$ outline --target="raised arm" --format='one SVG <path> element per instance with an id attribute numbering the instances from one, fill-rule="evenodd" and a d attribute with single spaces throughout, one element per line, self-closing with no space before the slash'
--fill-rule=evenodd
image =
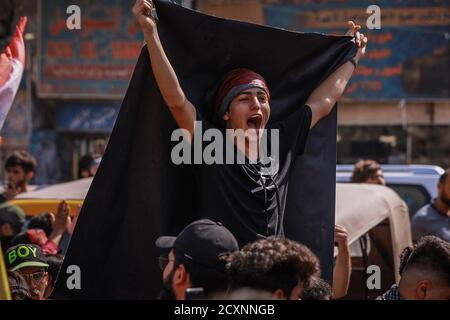
<path id="1" fill-rule="evenodd" d="M 172 115 L 180 128 L 188 130 L 191 138 L 193 136 L 195 119 L 196 119 L 196 109 L 186 97 L 179 83 L 177 76 L 170 63 L 166 55 L 158 34 L 156 23 L 152 15 L 153 4 L 151 0 L 137 0 L 132 10 L 137 22 L 143 31 L 151 61 L 152 70 L 161 93 Z"/>
<path id="2" fill-rule="evenodd" d="M 351 61 L 348 61 L 331 74 L 320 86 L 316 88 L 308 99 L 306 104 L 310 106 L 312 110 L 312 114 L 311 129 L 321 119 L 329 114 L 335 104 L 340 98 L 344 92 L 346 86 L 353 73 L 355 67 Z M 355 36 L 356 44 L 358 45 L 359 49 L 355 58 L 355 62 L 358 63 L 362 56 L 365 54 L 367 39 L 364 35 L 359 32 L 360 27 L 359 25 L 355 25 L 353 21 L 348 21 L 349 29 L 345 35 Z"/>
<path id="3" fill-rule="evenodd" d="M 333 272 L 333 299 L 338 299 L 342 298 L 347 295 L 348 290 L 350 282 L 351 274 L 352 269 L 351 262 L 350 250 L 348 244 L 348 235 L 346 230 L 343 226 L 335 225 L 334 236 L 334 240 L 338 245 L 338 254 L 336 259 L 335 266 Z"/>

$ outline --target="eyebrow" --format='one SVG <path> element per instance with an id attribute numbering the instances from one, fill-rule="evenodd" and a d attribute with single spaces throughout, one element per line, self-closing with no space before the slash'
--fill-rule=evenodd
<path id="1" fill-rule="evenodd" d="M 239 96 L 242 95 L 250 95 L 254 94 L 250 91 L 244 91 L 240 93 Z M 261 89 L 261 91 L 257 91 L 256 95 L 266 95 L 264 96 L 268 95 Z"/>

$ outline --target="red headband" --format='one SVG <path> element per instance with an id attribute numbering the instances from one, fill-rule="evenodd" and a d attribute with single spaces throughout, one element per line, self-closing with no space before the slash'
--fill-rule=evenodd
<path id="1" fill-rule="evenodd" d="M 225 75 L 219 88 L 216 96 L 215 107 L 216 112 L 223 113 L 227 112 L 231 101 L 225 101 L 230 92 L 235 88 L 242 86 L 249 85 L 250 87 L 254 87 L 263 89 L 267 96 L 269 102 L 270 100 L 270 93 L 266 82 L 264 78 L 260 75 L 248 69 L 244 68 L 238 68 L 240 69 L 235 69 L 229 72 Z M 224 102 L 228 103 L 224 106 Z M 221 116 L 223 114 L 218 114 Z"/>

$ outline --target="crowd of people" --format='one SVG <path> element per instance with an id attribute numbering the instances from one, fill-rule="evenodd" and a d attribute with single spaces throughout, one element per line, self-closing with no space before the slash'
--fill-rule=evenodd
<path id="1" fill-rule="evenodd" d="M 346 230 L 341 226 L 335 225 L 335 244 L 337 248 L 332 285 L 321 277 L 319 260 L 309 248 L 290 239 L 271 237 L 248 243 L 241 248 L 232 232 L 219 222 L 203 219 L 191 223 L 175 237 L 162 235 L 155 244 L 160 253 L 158 259 L 162 274 L 163 287 L 158 298 L 182 300 L 189 299 L 248 299 L 327 300 L 345 298 L 349 285 L 351 273 L 351 261 Z M 62 200 L 56 213 L 46 212 L 25 220 L 26 214 L 19 208 L 6 202 L 0 206 L 0 234 L 12 297 L 16 300 L 34 299 L 39 300 L 47 299 L 50 295 L 64 258 L 61 240 L 64 235 L 71 236 L 78 216 L 70 214 L 70 207 Z M 435 227 L 432 223 L 426 236 L 420 236 L 412 247 L 405 248 L 400 258 L 400 281 L 377 299 L 390 300 L 450 299 L 450 243 L 439 234 L 431 235 Z M 26 190 L 27 180 L 35 162 L 30 155 L 23 152 L 11 156 L 5 167 L 7 172 L 17 171 L 11 178 L 21 190 Z M 356 164 L 353 181 L 361 182 L 374 181 L 383 181 L 381 167 L 372 161 Z M 448 169 L 439 180 L 439 197 L 433 201 L 449 212 L 448 200 L 446 192 Z M 417 214 L 422 215 L 423 207 Z"/>
<path id="2" fill-rule="evenodd" d="M 215 164 L 195 167 L 201 188 L 198 193 L 200 215 L 212 218 L 193 221 L 176 236 L 160 236 L 155 244 L 159 252 L 158 258 L 163 286 L 159 295 L 159 299 L 248 299 L 325 300 L 345 298 L 350 285 L 352 262 L 346 229 L 339 225 L 334 225 L 334 240 L 336 248 L 332 283 L 321 278 L 320 259 L 307 247 L 284 236 L 284 217 L 289 178 L 295 157 L 303 154 L 309 130 L 329 114 L 341 95 L 356 66 L 365 53 L 367 39 L 353 22 L 349 22 L 349 34 L 358 46 L 356 56 L 343 64 L 312 92 L 304 105 L 277 125 L 282 135 L 282 144 L 276 172 L 271 171 L 260 162 L 258 156 L 238 141 L 234 145 L 246 158 L 246 163 L 234 165 Z M 12 298 L 16 300 L 43 300 L 49 298 L 61 267 L 68 242 L 76 226 L 79 208 L 70 208 L 66 201 L 61 201 L 56 212 L 45 212 L 26 220 L 27 213 L 8 202 L 21 193 L 26 192 L 37 167 L 36 160 L 24 150 L 11 155 L 4 164 L 8 183 L 0 198 L 0 235 Z M 187 98 L 165 53 L 157 32 L 157 25 L 152 15 L 153 5 L 151 1 L 137 0 L 133 12 L 144 34 L 154 76 L 167 107 L 179 128 L 184 129 L 192 141 L 196 127 L 196 120 L 202 120 L 206 128 L 257 130 L 257 135 L 244 138 L 259 141 L 270 116 L 270 91 L 264 78 L 252 70 L 241 68 L 229 71 L 220 82 L 214 105 L 214 121 L 208 122 Z M 407 248 L 402 253 L 399 273 L 401 280 L 379 298 L 392 300 L 407 299 L 450 299 L 450 246 L 449 242 L 450 182 L 447 169 L 440 179 L 438 185 L 438 197 L 414 216 L 412 222 L 415 245 Z M 351 182 L 386 185 L 381 166 L 373 160 L 363 160 L 356 163 Z M 95 176 L 101 157 L 87 156 L 79 160 L 79 178 Z M 229 197 L 232 189 L 234 197 Z"/>

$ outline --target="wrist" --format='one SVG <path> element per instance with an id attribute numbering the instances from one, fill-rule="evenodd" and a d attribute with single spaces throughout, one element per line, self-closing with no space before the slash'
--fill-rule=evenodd
<path id="1" fill-rule="evenodd" d="M 151 40 L 156 38 L 158 35 L 157 31 L 156 26 L 152 27 L 146 26 L 148 27 L 143 27 L 143 30 L 144 38 L 147 42 L 147 39 Z"/>
<path id="2" fill-rule="evenodd" d="M 53 230 L 53 231 L 50 236 L 49 238 L 54 238 L 60 236 L 64 233 L 64 229 L 62 228 L 58 228 L 58 227 L 54 229 Z"/>

